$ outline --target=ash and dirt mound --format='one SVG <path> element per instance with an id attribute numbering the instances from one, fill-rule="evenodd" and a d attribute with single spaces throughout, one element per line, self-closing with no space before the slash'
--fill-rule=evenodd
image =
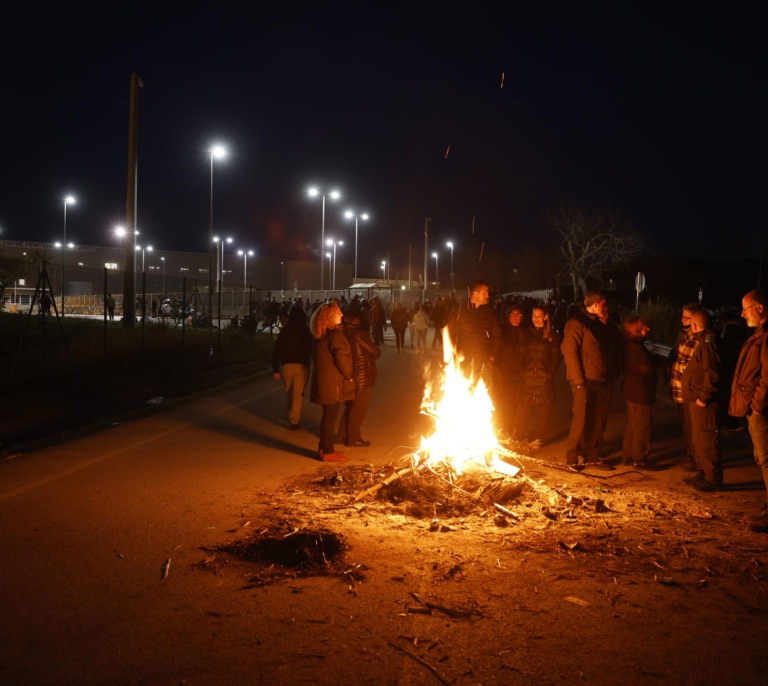
<path id="1" fill-rule="evenodd" d="M 737 503 L 709 498 L 705 503 L 698 495 L 666 489 L 661 494 L 653 477 L 634 470 L 618 470 L 610 475 L 590 475 L 522 456 L 532 466 L 511 477 L 476 466 L 457 476 L 449 467 L 427 468 L 415 466 L 410 456 L 385 466 L 359 465 L 329 468 L 293 478 L 271 496 L 267 507 L 258 520 L 259 532 L 212 551 L 253 564 L 260 582 L 286 577 L 319 575 L 344 576 L 354 572 L 358 580 L 377 553 L 359 549 L 347 543 L 347 534 L 375 524 L 379 530 L 396 521 L 398 530 L 421 536 L 457 532 L 467 550 L 496 539 L 505 548 L 561 555 L 591 555 L 613 563 L 624 574 L 644 571 L 661 583 L 702 584 L 711 575 L 734 574 L 742 581 L 763 582 L 766 578 L 766 552 L 757 550 L 741 522 L 743 514 Z M 213 568 L 221 561 L 214 556 L 205 562 Z M 353 547 L 356 563 L 346 561 Z M 254 526 L 249 520 L 242 528 Z"/>

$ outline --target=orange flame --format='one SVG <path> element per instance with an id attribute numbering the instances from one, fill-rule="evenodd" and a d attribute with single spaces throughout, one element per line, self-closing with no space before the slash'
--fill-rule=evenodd
<path id="1" fill-rule="evenodd" d="M 445 464 L 459 476 L 471 466 L 479 466 L 513 476 L 520 470 L 502 461 L 497 454 L 501 449 L 495 434 L 492 421 L 494 406 L 483 378 L 466 377 L 462 368 L 462 359 L 453 348 L 448 333 L 443 331 L 444 366 L 440 377 L 426 384 L 421 407 L 421 411 L 434 419 L 434 431 L 430 436 L 421 438 L 421 445 L 416 454 L 419 464 L 432 468 L 440 464 Z"/>

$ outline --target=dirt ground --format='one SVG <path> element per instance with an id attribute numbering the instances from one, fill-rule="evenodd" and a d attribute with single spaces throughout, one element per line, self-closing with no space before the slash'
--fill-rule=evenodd
<path id="1" fill-rule="evenodd" d="M 514 478 L 479 469 L 449 482 L 445 474 L 412 467 L 411 455 L 385 466 L 324 467 L 254 501 L 232 542 L 205 552 L 199 568 L 242 585 L 243 596 L 285 598 L 321 584 L 324 606 L 306 606 L 294 617 L 278 602 L 275 611 L 281 619 L 270 626 L 269 674 L 290 673 L 269 683 L 302 683 L 312 674 L 321 683 L 557 684 L 578 681 L 606 684 L 763 684 L 768 667 L 764 639 L 768 616 L 768 557 L 764 537 L 747 531 L 743 520 L 754 504 L 754 494 L 693 494 L 688 486 L 670 484 L 663 474 L 620 468 L 613 472 L 572 471 L 561 465 L 526 457 L 511 461 L 523 468 Z M 343 678 L 316 667 L 342 646 L 348 660 Z M 316 643 L 317 632 L 329 637 Z M 276 645 L 290 646 L 285 654 Z"/>

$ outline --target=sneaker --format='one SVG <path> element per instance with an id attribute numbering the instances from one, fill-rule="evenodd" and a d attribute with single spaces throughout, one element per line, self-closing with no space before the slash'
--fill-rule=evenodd
<path id="1" fill-rule="evenodd" d="M 691 487 L 700 492 L 710 492 L 722 490 L 722 485 L 717 482 L 708 480 L 700 471 L 693 478 L 685 480 Z"/>
<path id="2" fill-rule="evenodd" d="M 342 454 L 338 452 L 334 452 L 332 453 L 325 453 L 327 454 L 320 453 L 321 461 L 326 462 L 345 462 L 349 459 Z"/>
<path id="3" fill-rule="evenodd" d="M 768 533 L 768 515 L 763 515 L 753 520 L 748 524 L 748 530 L 758 533 Z"/>
<path id="4" fill-rule="evenodd" d="M 361 438 L 354 441 L 353 442 L 346 444 L 350 447 L 367 447 L 371 445 L 371 442 L 367 440 Z"/>

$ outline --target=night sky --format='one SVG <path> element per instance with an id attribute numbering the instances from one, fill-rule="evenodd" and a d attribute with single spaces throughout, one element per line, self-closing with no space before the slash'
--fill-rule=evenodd
<path id="1" fill-rule="evenodd" d="M 478 259 L 480 249 L 509 251 L 554 240 L 542 230 L 541 213 L 562 203 L 611 208 L 628 217 L 654 253 L 732 259 L 759 255 L 758 240 L 766 235 L 765 112 L 766 50 L 757 11 L 733 2 L 710 10 L 694 4 L 613 3 L 609 5 L 536 3 L 536 9 L 468 4 L 451 10 L 445 4 L 279 3 L 281 9 L 225 9 L 143 2 L 83 9 L 60 4 L 5 12 L 2 54 L 4 69 L 2 108 L 5 156 L 0 187 L 0 238 L 39 241 L 61 240 L 64 194 L 73 193 L 79 201 L 67 214 L 67 238 L 81 244 L 110 245 L 113 227 L 125 219 L 130 73 L 136 70 L 145 84 L 139 95 L 138 227 L 143 241 L 158 249 L 207 251 L 211 143 L 225 143 L 231 154 L 214 169 L 214 231 L 263 256 L 318 259 L 321 203 L 305 195 L 311 182 L 342 190 L 344 201 L 326 206 L 326 235 L 347 241 L 338 260 L 352 262 L 354 226 L 340 217 L 345 208 L 370 212 L 373 220 L 360 226 L 360 273 L 374 276 L 389 250 L 392 260 L 406 260 L 409 245 L 421 254 L 425 216 L 431 218 L 430 251 L 454 240 L 457 258 Z"/>

